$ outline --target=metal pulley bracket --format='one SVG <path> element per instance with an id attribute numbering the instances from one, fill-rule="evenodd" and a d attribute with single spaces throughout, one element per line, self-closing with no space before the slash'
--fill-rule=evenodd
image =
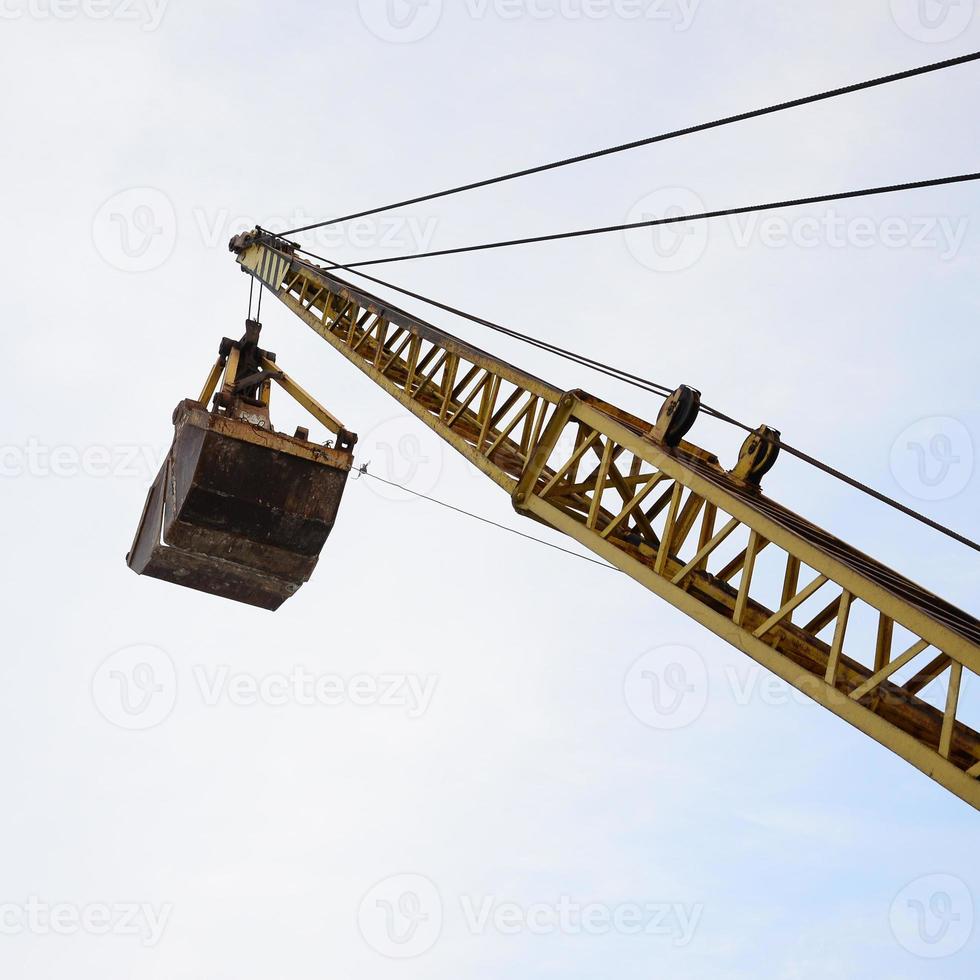
<path id="1" fill-rule="evenodd" d="M 781 432 L 764 425 L 750 434 L 741 448 L 738 463 L 730 472 L 732 476 L 750 486 L 760 486 L 762 478 L 774 467 L 781 450 Z"/>
<path id="2" fill-rule="evenodd" d="M 682 384 L 665 401 L 651 434 L 656 439 L 671 448 L 677 448 L 694 425 L 699 415 L 701 404 L 701 394 L 697 390 Z"/>

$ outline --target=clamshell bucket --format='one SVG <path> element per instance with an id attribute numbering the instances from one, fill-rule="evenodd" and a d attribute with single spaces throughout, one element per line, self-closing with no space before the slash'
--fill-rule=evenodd
<path id="1" fill-rule="evenodd" d="M 353 458 L 354 437 L 342 430 L 336 447 L 313 445 L 301 430 L 295 438 L 273 431 L 260 401 L 253 410 L 243 410 L 239 398 L 226 399 L 224 412 L 220 395 L 212 412 L 200 401 L 183 401 L 174 412 L 175 438 L 166 462 L 151 489 L 127 564 L 140 574 L 273 611 L 310 579 L 335 522 Z"/>
<path id="2" fill-rule="evenodd" d="M 167 488 L 172 476 L 172 467 L 169 459 L 152 486 L 133 547 L 126 559 L 131 569 L 140 574 L 269 610 L 274 611 L 299 588 L 296 584 L 222 558 L 168 546 L 162 534 L 166 511 Z"/>

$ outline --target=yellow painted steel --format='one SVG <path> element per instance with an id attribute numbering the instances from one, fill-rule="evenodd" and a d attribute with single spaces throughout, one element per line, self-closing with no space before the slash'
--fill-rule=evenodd
<path id="1" fill-rule="evenodd" d="M 219 383 L 225 368 L 225 357 L 219 356 L 203 388 L 198 400 L 202 404 L 207 406 L 216 392 Z"/>
<path id="2" fill-rule="evenodd" d="M 745 460 L 728 472 L 711 453 L 684 441 L 674 450 L 659 440 L 654 426 L 583 392 L 563 392 L 501 360 L 340 281 L 326 271 L 266 245 L 253 245 L 239 259 L 248 269 L 282 270 L 281 277 L 267 282 L 287 308 L 512 496 L 516 510 L 574 539 L 980 810 L 980 735 L 964 721 L 962 691 L 970 675 L 980 674 L 980 622 L 768 499 L 748 481 Z M 946 678 L 950 686 L 942 708 L 919 696 L 928 685 Z M 878 625 L 869 632 L 854 627 L 857 610 L 871 609 Z M 894 678 L 905 667 L 916 675 L 902 685 Z M 900 631 L 904 654 L 892 649 Z"/>
<path id="3" fill-rule="evenodd" d="M 301 386 L 285 372 L 270 357 L 262 356 L 260 362 L 261 369 L 271 378 L 261 384 L 259 389 L 260 401 L 267 411 L 271 400 L 271 385 L 274 381 L 295 401 L 330 432 L 336 435 L 347 434 L 343 424 Z M 219 356 L 206 381 L 198 400 L 206 408 L 220 385 L 227 395 L 233 398 L 238 380 L 241 352 L 238 345 L 233 345 L 227 356 Z"/>
<path id="4" fill-rule="evenodd" d="M 329 431 L 335 434 L 340 434 L 344 426 L 324 407 L 272 361 L 264 357 L 261 364 L 264 370 L 273 372 L 273 378 L 283 389 L 289 395 L 306 410 Z"/>

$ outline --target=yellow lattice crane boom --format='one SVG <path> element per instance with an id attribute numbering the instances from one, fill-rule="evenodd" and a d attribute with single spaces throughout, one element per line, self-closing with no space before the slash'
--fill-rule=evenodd
<path id="1" fill-rule="evenodd" d="M 341 280 L 328 271 L 298 257 L 288 244 L 257 232 L 233 242 L 241 266 L 340 353 L 512 496 L 515 510 L 569 536 L 980 810 L 980 735 L 961 719 L 961 692 L 968 675 L 980 674 L 980 622 L 764 496 L 759 480 L 774 461 L 774 439 L 764 429 L 747 440 L 735 469 L 723 469 L 716 457 L 682 439 L 697 413 L 685 388 L 670 399 L 654 425 L 581 391 L 565 392 Z M 947 693 L 943 707 L 935 707 L 920 696 L 927 686 L 942 679 Z M 874 610 L 874 630 L 848 629 L 861 605 Z M 802 608 L 820 610 L 800 619 Z"/>

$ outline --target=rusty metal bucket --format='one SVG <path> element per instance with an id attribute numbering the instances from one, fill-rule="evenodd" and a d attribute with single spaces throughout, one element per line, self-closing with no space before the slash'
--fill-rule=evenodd
<path id="1" fill-rule="evenodd" d="M 334 524 L 353 459 L 352 449 L 319 446 L 231 416 L 208 411 L 201 402 L 183 401 L 174 412 L 175 437 L 168 459 L 150 490 L 138 531 L 126 563 L 137 573 L 269 610 L 276 610 L 310 578 Z"/>

